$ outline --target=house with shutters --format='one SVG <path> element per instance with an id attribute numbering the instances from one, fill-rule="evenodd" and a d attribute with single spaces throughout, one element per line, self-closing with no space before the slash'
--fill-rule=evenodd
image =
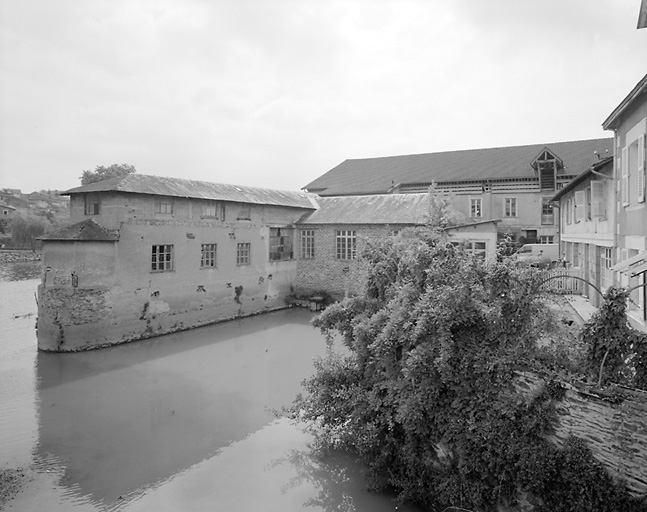
<path id="1" fill-rule="evenodd" d="M 647 331 L 647 304 L 645 292 L 645 273 L 647 269 L 647 204 L 645 194 L 645 186 L 647 122 L 647 75 L 645 75 L 613 111 L 603 123 L 603 128 L 614 132 L 615 180 L 615 189 L 614 205 L 615 217 L 614 244 L 616 248 L 615 255 L 615 265 L 611 268 L 617 272 L 616 279 L 618 284 L 632 289 L 628 315 L 633 325 Z"/>
<path id="2" fill-rule="evenodd" d="M 557 243 L 560 225 L 551 200 L 555 193 L 603 157 L 613 155 L 613 138 L 597 139 L 518 146 L 346 160 L 304 187 L 307 191 L 323 196 L 354 196 L 376 194 L 406 194 L 426 192 L 433 183 L 438 191 L 451 194 L 453 206 L 474 222 L 499 219 L 497 230 L 499 237 L 510 234 L 517 243 Z"/>
<path id="3" fill-rule="evenodd" d="M 614 258 L 615 185 L 613 171 L 613 157 L 609 156 L 601 159 L 583 172 L 558 191 L 550 200 L 559 204 L 560 224 L 560 252 L 567 266 L 576 270 L 580 277 L 591 283 L 583 286 L 585 294 L 596 307 L 601 304 L 601 295 L 615 282 L 612 269 Z"/>

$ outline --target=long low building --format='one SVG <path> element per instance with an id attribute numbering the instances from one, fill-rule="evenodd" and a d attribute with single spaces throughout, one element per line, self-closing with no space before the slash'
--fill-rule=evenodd
<path id="1" fill-rule="evenodd" d="M 429 224 L 433 200 L 430 194 L 328 198 L 308 194 L 133 174 L 75 188 L 64 193 L 71 197 L 71 225 L 42 238 L 43 279 L 38 291 L 38 348 L 49 351 L 75 351 L 117 344 L 285 307 L 290 296 L 323 292 L 337 298 L 361 293 L 367 268 L 358 256 L 367 239 L 396 234 L 404 228 Z M 483 257 L 493 256 L 496 245 L 496 221 L 483 221 L 447 228 L 452 237 L 467 244 L 468 249 Z"/>

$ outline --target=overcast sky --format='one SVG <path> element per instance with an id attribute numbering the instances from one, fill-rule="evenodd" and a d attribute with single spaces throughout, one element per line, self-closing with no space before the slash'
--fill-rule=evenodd
<path id="1" fill-rule="evenodd" d="M 139 173 L 292 190 L 298 189 L 346 159 L 598 138 L 613 135 L 602 130 L 601 123 L 647 72 L 647 29 L 636 30 L 640 0 L 382 0 L 351 1 L 297 0 L 7 0 L 0 2 L 0 187 L 20 188 L 24 191 L 78 187 L 81 171 L 115 163 L 133 164 Z"/>

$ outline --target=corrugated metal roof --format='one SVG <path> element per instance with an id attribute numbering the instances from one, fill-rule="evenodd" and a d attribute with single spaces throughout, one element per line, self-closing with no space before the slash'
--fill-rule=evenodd
<path id="1" fill-rule="evenodd" d="M 113 191 L 131 193 L 227 201 L 246 203 L 295 207 L 312 209 L 314 206 L 306 193 L 301 191 L 281 191 L 261 188 L 223 184 L 174 178 L 161 177 L 138 174 L 130 174 L 120 178 L 113 178 L 70 189 L 61 194 L 66 195 L 91 192 L 104 192 Z"/>
<path id="2" fill-rule="evenodd" d="M 603 155 L 608 150 L 611 154 L 613 150 L 613 138 L 496 148 L 479 149 L 432 153 L 347 160 L 305 186 L 305 190 L 316 191 L 321 195 L 343 195 L 384 194 L 397 184 L 468 181 L 532 178 L 536 176 L 531 164 L 545 147 L 563 161 L 564 167 L 557 175 L 577 175 L 598 160 L 595 151 Z"/>
<path id="3" fill-rule="evenodd" d="M 429 210 L 428 194 L 396 194 L 394 195 L 373 195 L 355 196 L 321 197 L 317 198 L 319 209 L 304 216 L 296 224 L 398 224 L 421 225 L 427 222 Z"/>
<path id="4" fill-rule="evenodd" d="M 52 233 L 40 237 L 41 240 L 50 241 L 115 241 L 120 238 L 117 234 L 105 228 L 92 219 L 86 219 L 86 220 L 64 227 Z"/>

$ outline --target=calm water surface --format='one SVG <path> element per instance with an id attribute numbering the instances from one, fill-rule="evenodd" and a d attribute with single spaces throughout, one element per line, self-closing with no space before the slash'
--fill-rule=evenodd
<path id="1" fill-rule="evenodd" d="M 13 510 L 237 511 L 391 511 L 396 507 L 390 496 L 366 493 L 360 469 L 350 458 L 340 453 L 320 460 L 308 450 L 309 437 L 298 428 L 273 416 L 272 410 L 288 404 L 300 390 L 300 382 L 313 372 L 312 358 L 325 354 L 326 347 L 322 336 L 308 324 L 312 315 L 306 310 L 287 310 L 96 351 L 74 354 L 38 353 L 35 346 L 36 280 L 32 265 L 0 271 L 0 418 L 0 467 L 35 467 L 39 474 L 34 492 L 26 492 L 7 508 Z M 399 510 L 419 510 L 401 506 Z"/>

